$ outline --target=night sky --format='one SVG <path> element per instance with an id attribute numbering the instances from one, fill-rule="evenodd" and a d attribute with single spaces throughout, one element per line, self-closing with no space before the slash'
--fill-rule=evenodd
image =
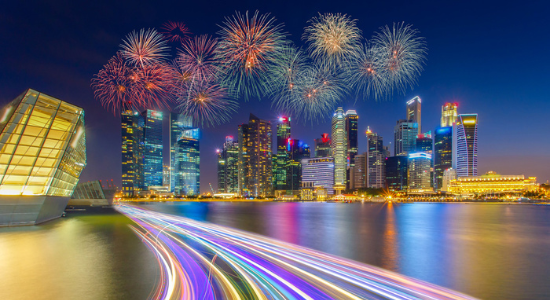
<path id="1" fill-rule="evenodd" d="M 429 49 L 427 63 L 416 87 L 387 101 L 343 99 L 343 109 L 356 109 L 359 116 L 359 152 L 366 152 L 365 129 L 369 126 L 384 137 L 384 143 L 393 142 L 393 128 L 397 119 L 405 118 L 405 101 L 417 95 L 422 98 L 422 131 L 433 130 L 439 123 L 442 105 L 446 102 L 459 102 L 459 113 L 479 113 L 479 175 L 491 170 L 508 175 L 522 174 L 538 177 L 539 182 L 550 180 L 550 46 L 549 5 L 544 1 L 493 2 L 473 1 L 370 1 L 310 1 L 288 1 L 180 1 L 173 3 L 126 1 L 6 1 L 0 10 L 0 103 L 6 104 L 29 87 L 85 108 L 88 164 L 80 180 L 113 179 L 120 185 L 121 173 L 120 117 L 102 108 L 93 96 L 89 81 L 117 51 L 122 40 L 129 32 L 143 28 L 158 28 L 168 20 L 185 22 L 193 34 L 216 34 L 224 17 L 232 15 L 235 11 L 258 10 L 262 13 L 270 13 L 285 25 L 285 30 L 297 45 L 304 46 L 300 38 L 308 20 L 319 12 L 346 13 L 357 19 L 364 36 L 369 38 L 379 27 L 401 21 L 412 24 L 426 40 Z M 241 101 L 239 111 L 227 125 L 203 129 L 201 144 L 201 191 L 209 190 L 208 182 L 216 187 L 216 148 L 220 147 L 226 135 L 237 136 L 237 125 L 246 122 L 250 112 L 275 124 L 280 112 L 272 110 L 268 99 Z M 313 146 L 313 139 L 330 130 L 330 114 L 318 124 L 293 124 L 292 135 Z"/>

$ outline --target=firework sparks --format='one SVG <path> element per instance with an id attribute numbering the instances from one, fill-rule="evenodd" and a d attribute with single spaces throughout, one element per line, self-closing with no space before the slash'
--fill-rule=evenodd
<path id="1" fill-rule="evenodd" d="M 168 106 L 168 102 L 172 100 L 173 96 L 174 88 L 173 84 L 175 75 L 173 70 L 168 64 L 156 64 L 152 65 L 148 65 L 141 68 L 135 68 L 130 77 L 134 83 L 134 88 L 136 91 L 136 98 L 138 98 L 145 103 L 146 103 L 148 108 L 155 107 L 161 109 Z"/>
<path id="2" fill-rule="evenodd" d="M 363 98 L 374 97 L 376 100 L 388 95 L 388 91 L 390 87 L 389 76 L 382 57 L 382 53 L 381 49 L 364 44 L 361 49 L 349 62 L 344 71 L 346 77 L 351 87 L 356 90 L 357 94 L 362 94 Z"/>
<path id="3" fill-rule="evenodd" d="M 162 33 L 170 42 L 180 42 L 184 41 L 191 32 L 189 30 L 185 24 L 181 22 L 178 22 L 168 21 L 161 27 Z"/>
<path id="4" fill-rule="evenodd" d="M 217 43 L 217 40 L 206 35 L 202 35 L 194 38 L 195 39 L 189 39 L 182 43 L 182 48 L 179 52 L 175 62 L 180 73 L 185 76 L 185 83 L 190 80 L 203 81 L 208 81 L 212 80 L 216 73 L 215 58 L 215 51 Z"/>
<path id="5" fill-rule="evenodd" d="M 315 61 L 333 67 L 340 67 L 349 58 L 357 52 L 360 45 L 361 35 L 361 31 L 356 25 L 356 21 L 344 14 L 334 14 L 329 13 L 322 14 L 309 20 L 310 25 L 305 28 L 303 38 L 309 45 L 310 52 Z"/>
<path id="6" fill-rule="evenodd" d="M 195 81 L 189 88 L 179 95 L 178 100 L 179 104 L 177 108 L 184 114 L 193 117 L 194 122 L 201 125 L 212 126 L 218 125 L 227 122 L 230 118 L 232 113 L 236 112 L 237 104 L 230 96 L 227 89 L 221 86 L 217 83 L 213 81 Z"/>
<path id="7" fill-rule="evenodd" d="M 376 35 L 373 40 L 373 46 L 381 50 L 382 60 L 391 81 L 392 89 L 396 89 L 403 92 L 408 86 L 413 87 L 416 82 L 418 77 L 423 69 L 422 66 L 426 59 L 427 50 L 425 42 L 423 38 L 418 36 L 418 30 L 413 29 L 411 25 L 404 25 L 404 23 L 394 23 L 392 29 L 387 26 L 381 28 L 381 32 Z"/>
<path id="8" fill-rule="evenodd" d="M 100 100 L 101 103 L 106 109 L 111 110 L 115 113 L 118 111 L 130 108 L 134 106 L 143 106 L 144 103 L 138 102 L 142 99 L 135 97 L 134 82 L 131 78 L 132 72 L 132 68 L 126 64 L 120 52 L 118 52 L 115 56 L 110 59 L 103 69 L 98 72 L 94 77 L 91 85 L 96 99 Z"/>
<path id="9" fill-rule="evenodd" d="M 250 18 L 248 12 L 243 15 L 238 13 L 234 16 L 226 19 L 219 33 L 221 37 L 217 51 L 217 58 L 221 67 L 220 71 L 223 80 L 223 84 L 233 89 L 240 95 L 243 95 L 247 99 L 251 97 L 261 97 L 267 90 L 269 86 L 270 78 L 266 75 L 269 68 L 278 57 L 285 43 L 285 37 L 282 32 L 282 24 L 275 25 L 275 18 L 270 18 L 268 14 L 260 15 L 257 11 Z"/>
<path id="10" fill-rule="evenodd" d="M 298 81 L 299 75 L 307 66 L 307 57 L 301 50 L 289 45 L 282 50 L 280 59 L 276 59 L 276 63 L 270 70 L 270 75 L 273 79 L 270 93 L 273 100 L 274 105 L 279 108 L 284 108 L 288 106 L 291 100 L 295 95 L 297 90 L 296 86 Z"/>
<path id="11" fill-rule="evenodd" d="M 167 58 L 169 49 L 167 42 L 160 33 L 153 29 L 141 29 L 139 33 L 135 31 L 131 32 L 126 38 L 121 45 L 123 55 L 127 60 L 130 63 L 135 66 L 143 67 L 163 62 Z"/>

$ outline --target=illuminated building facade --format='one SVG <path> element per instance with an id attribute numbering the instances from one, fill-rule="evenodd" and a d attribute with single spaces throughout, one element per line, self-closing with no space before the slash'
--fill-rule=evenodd
<path id="1" fill-rule="evenodd" d="M 433 165 L 434 163 L 434 189 L 437 191 L 441 190 L 443 185 L 443 178 L 445 170 L 452 168 L 453 164 L 452 158 L 453 158 L 452 151 L 453 153 L 453 135 L 452 133 L 453 127 L 441 127 L 436 129 L 434 137 L 434 148 L 433 152 L 434 158 Z"/>
<path id="2" fill-rule="evenodd" d="M 86 164 L 86 141 L 83 109 L 34 90 L 28 89 L 4 107 L 0 121 L 0 226 L 32 225 L 60 217 L 64 210 L 78 182 L 80 175 Z"/>
<path id="3" fill-rule="evenodd" d="M 135 194 L 143 189 L 143 134 L 144 118 L 137 111 L 129 110 L 121 112 L 121 125 L 122 129 L 121 133 L 122 141 L 122 192 L 125 197 L 134 196 Z"/>
<path id="4" fill-rule="evenodd" d="M 235 142 L 232 136 L 226 136 L 226 139 L 222 149 L 218 151 L 218 193 L 238 193 L 238 161 L 239 151 L 238 142 Z"/>
<path id="5" fill-rule="evenodd" d="M 193 125 L 193 118 L 180 113 L 169 113 L 170 135 L 169 133 L 170 160 L 169 158 L 171 170 L 170 177 L 170 186 L 169 191 L 174 192 L 176 188 L 176 177 L 177 167 L 178 163 L 176 159 L 178 150 L 178 143 L 181 138 L 186 130 L 191 130 L 196 129 Z"/>
<path id="6" fill-rule="evenodd" d="M 309 146 L 302 141 L 295 139 L 288 139 L 287 146 L 289 157 L 286 168 L 286 176 L 287 174 L 286 183 L 286 190 L 291 190 L 295 191 L 300 189 L 302 180 L 302 172 L 301 161 L 306 158 L 310 158 L 310 150 Z"/>
<path id="7" fill-rule="evenodd" d="M 271 122 L 262 120 L 250 113 L 249 123 L 245 124 L 239 125 L 239 190 L 241 195 L 258 197 L 257 196 L 265 197 L 272 194 L 272 139 Z"/>
<path id="8" fill-rule="evenodd" d="M 179 195 L 191 196 L 200 194 L 200 145 L 199 141 L 200 137 L 200 130 L 197 128 L 184 129 L 176 145 L 175 157 L 174 192 Z"/>
<path id="9" fill-rule="evenodd" d="M 273 186 L 274 190 L 286 190 L 290 189 L 288 180 L 287 175 L 287 166 L 289 163 L 290 154 L 287 146 L 289 142 L 291 134 L 291 125 L 290 123 L 291 119 L 286 117 L 280 117 L 277 126 L 277 153 L 273 161 Z"/>
<path id="10" fill-rule="evenodd" d="M 331 141 L 328 133 L 322 133 L 321 138 L 315 139 L 314 138 L 315 147 L 314 152 L 315 150 L 315 157 L 330 157 L 331 155 Z"/>
<path id="11" fill-rule="evenodd" d="M 452 180 L 456 180 L 457 176 L 456 175 L 456 170 L 451 167 L 444 170 L 443 175 L 442 182 L 440 190 L 442 192 L 447 192 L 449 188 L 450 184 L 450 183 Z"/>
<path id="12" fill-rule="evenodd" d="M 163 165 L 163 186 L 169 189 L 170 189 L 171 181 L 171 166 L 167 165 Z"/>
<path id="13" fill-rule="evenodd" d="M 418 128 L 418 123 L 405 120 L 399 120 L 396 125 L 394 129 L 394 138 L 395 142 L 394 147 L 394 152 L 395 156 L 407 156 L 411 152 L 415 152 L 416 142 L 416 137 L 419 131 Z"/>
<path id="14" fill-rule="evenodd" d="M 353 172 L 353 168 L 355 165 L 355 157 L 358 152 L 358 116 L 355 110 L 348 110 L 345 115 L 345 121 L 347 140 L 347 156 L 348 164 L 346 174 L 346 186 L 349 190 L 351 187 L 350 183 Z"/>
<path id="15" fill-rule="evenodd" d="M 421 132 L 421 101 L 420 97 L 416 96 L 414 98 L 408 101 L 407 102 L 407 120 L 409 120 L 409 122 L 417 123 L 418 125 L 418 130 L 417 134 Z"/>
<path id="16" fill-rule="evenodd" d="M 458 177 L 471 176 L 477 176 L 478 154 L 478 140 L 477 135 L 478 125 L 477 127 L 478 119 L 477 114 L 462 114 L 458 116 L 457 121 L 453 127 L 453 167 L 456 171 Z"/>
<path id="17" fill-rule="evenodd" d="M 383 145 L 383 138 L 376 133 L 372 132 L 369 127 L 366 132 L 367 141 L 368 145 L 367 152 L 368 156 L 367 165 L 366 187 L 371 188 L 384 188 L 385 184 L 385 173 L 386 151 Z"/>
<path id="18" fill-rule="evenodd" d="M 343 109 L 339 107 L 334 114 L 332 120 L 332 126 L 331 155 L 334 159 L 334 181 L 335 189 L 338 193 L 346 187 L 347 159 L 347 138 L 345 122 L 345 114 Z"/>
<path id="19" fill-rule="evenodd" d="M 316 158 L 304 159 L 301 161 L 302 167 L 302 185 L 308 185 L 308 182 L 313 182 L 313 185 L 317 188 L 322 187 L 320 188 L 326 189 L 328 194 L 334 194 L 334 181 L 335 169 L 334 158 L 330 157 L 326 157 L 322 158 Z"/>
<path id="20" fill-rule="evenodd" d="M 494 172 L 489 172 L 481 176 L 469 176 L 459 177 L 453 180 L 451 180 L 448 189 L 449 193 L 460 195 L 475 194 L 481 195 L 486 194 L 513 193 L 521 193 L 531 191 L 535 191 L 539 188 L 536 182 L 536 177 L 529 177 L 527 178 L 523 175 L 500 175 Z"/>
<path id="21" fill-rule="evenodd" d="M 152 186 L 162 186 L 163 176 L 163 151 L 162 132 L 163 114 L 162 112 L 149 109 L 141 113 L 144 119 L 143 134 L 143 189 L 147 191 Z"/>
<path id="22" fill-rule="evenodd" d="M 408 159 L 408 176 L 407 180 L 408 188 L 408 192 L 421 192 L 432 191 L 431 178 L 430 174 L 432 157 L 431 154 L 424 152 L 415 152 L 409 154 Z"/>
<path id="23" fill-rule="evenodd" d="M 351 175 L 350 181 L 351 189 L 355 190 L 367 187 L 367 171 L 368 167 L 367 164 L 368 160 L 368 156 L 367 152 L 362 154 L 355 155 L 355 166 L 350 169 L 350 177 Z"/>
<path id="24" fill-rule="evenodd" d="M 408 162 L 408 156 L 393 156 L 386 158 L 386 186 L 390 191 L 394 191 L 399 192 L 407 190 Z"/>
<path id="25" fill-rule="evenodd" d="M 459 104 L 455 103 L 446 103 L 446 104 L 442 106 L 442 112 L 440 126 L 443 127 L 451 127 L 456 122 L 458 115 L 457 109 Z"/>

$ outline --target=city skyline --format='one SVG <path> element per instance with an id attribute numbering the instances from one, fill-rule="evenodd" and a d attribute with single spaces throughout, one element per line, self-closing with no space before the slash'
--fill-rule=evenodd
<path id="1" fill-rule="evenodd" d="M 550 180 L 550 172 L 543 162 L 550 160 L 550 140 L 537 138 L 536 130 L 545 128 L 544 112 L 548 110 L 543 82 L 547 76 L 539 66 L 543 66 L 547 57 L 530 52 L 529 58 L 523 55 L 521 63 L 510 58 L 527 53 L 519 48 L 535 48 L 509 44 L 504 37 L 509 32 L 523 31 L 527 35 L 522 42 L 529 43 L 529 35 L 537 36 L 537 30 L 532 31 L 528 21 L 513 26 L 502 18 L 487 17 L 483 20 L 474 16 L 490 10 L 490 5 L 482 5 L 477 12 L 468 12 L 465 5 L 456 4 L 452 13 L 444 17 L 429 13 L 431 5 L 418 4 L 405 11 L 393 10 L 378 17 L 359 13 L 350 6 L 341 6 L 336 10 L 346 13 L 359 20 L 359 25 L 367 37 L 380 26 L 403 20 L 416 26 L 426 38 L 429 49 L 428 62 L 413 91 L 408 90 L 405 95 L 394 94 L 391 101 L 357 100 L 351 94 L 341 106 L 346 110 L 355 109 L 359 116 L 359 154 L 366 151 L 366 139 L 363 134 L 368 125 L 387 141 L 392 141 L 393 126 L 396 120 L 405 118 L 404 110 L 406 101 L 418 95 L 422 100 L 422 131 L 434 130 L 440 122 L 441 106 L 447 102 L 458 102 L 458 113 L 476 113 L 480 115 L 478 175 L 492 170 L 502 174 L 523 174 L 537 177 L 539 182 Z M 121 174 L 120 165 L 120 132 L 111 130 L 120 126 L 120 116 L 111 114 L 103 110 L 92 96 L 89 79 L 103 65 L 126 34 L 137 27 L 159 27 L 167 20 L 185 21 L 193 32 L 215 34 L 215 25 L 236 10 L 253 10 L 257 8 L 264 12 L 271 12 L 286 28 L 295 42 L 300 42 L 299 37 L 307 19 L 317 13 L 332 10 L 332 5 L 313 6 L 304 17 L 297 18 L 273 5 L 221 7 L 204 21 L 185 13 L 167 13 L 118 26 L 115 16 L 107 17 L 107 22 L 96 29 L 82 23 L 94 18 L 94 9 L 80 13 L 83 21 L 72 20 L 82 35 L 91 36 L 90 40 L 72 45 L 62 42 L 69 37 L 79 38 L 71 31 L 59 31 L 46 42 L 37 33 L 46 30 L 57 31 L 56 24 L 45 21 L 41 15 L 33 21 L 42 23 L 36 34 L 23 27 L 28 36 L 27 41 L 42 41 L 49 46 L 30 56 L 21 56 L 18 52 L 26 43 L 18 40 L 15 28 L 15 19 L 22 17 L 23 9 L 13 2 L 1 16 L 7 23 L 2 28 L 8 47 L 2 49 L 2 65 L 6 67 L 6 72 L 2 74 L 0 86 L 4 92 L 0 99 L 4 105 L 18 95 L 20 91 L 30 87 L 79 105 L 86 110 L 89 153 L 89 165 L 82 174 L 82 181 L 113 178 L 119 187 Z M 201 192 L 209 191 L 209 183 L 216 184 L 215 149 L 220 147 L 226 135 L 236 136 L 236 125 L 245 122 L 248 114 L 253 113 L 262 119 L 274 121 L 283 113 L 269 108 L 269 99 L 241 101 L 239 111 L 235 113 L 229 123 L 212 128 L 204 128 L 201 146 Z M 313 139 L 330 131 L 330 115 L 314 125 L 295 123 L 293 127 L 293 137 L 313 146 Z M 460 21 L 465 15 L 476 21 L 463 31 L 464 24 Z M 492 33 L 491 43 L 483 43 L 488 34 L 476 32 L 478 27 Z M 128 15 L 139 15 L 145 8 L 130 7 Z M 524 8 L 526 16 L 544 9 Z M 515 17 L 517 12 L 509 8 L 502 13 Z M 383 11 L 386 5 L 378 3 L 374 11 Z M 30 10 L 47 11 L 51 10 L 37 5 Z M 522 72 L 526 65 L 535 66 L 528 72 Z M 444 27 L 435 26 L 434 22 L 443 22 Z M 516 70 L 514 74 L 504 71 L 510 68 Z M 520 106 L 516 104 L 527 102 L 532 105 Z M 38 70 L 29 74 L 22 70 Z M 501 117 L 513 115 L 509 120 Z M 54 63 L 62 67 L 53 68 Z M 504 59 L 510 63 L 501 64 Z"/>

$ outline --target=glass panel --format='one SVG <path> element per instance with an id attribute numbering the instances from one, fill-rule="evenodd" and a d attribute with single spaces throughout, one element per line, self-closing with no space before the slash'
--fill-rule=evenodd
<path id="1" fill-rule="evenodd" d="M 24 196 L 25 195 L 39 195 L 44 193 L 44 185 L 38 185 L 34 186 L 30 185 L 28 187 L 27 185 L 23 191 Z"/>
<path id="2" fill-rule="evenodd" d="M 22 185 L 16 185 L 2 184 L 0 187 L 0 194 L 7 195 L 20 195 L 23 187 Z"/>
<path id="3" fill-rule="evenodd" d="M 15 149 L 15 145 L 13 144 L 5 144 L 1 152 L 2 153 L 6 154 L 6 153 L 10 154 L 13 153 L 14 149 Z"/>
<path id="4" fill-rule="evenodd" d="M 0 164 L 6 164 L 7 166 L 8 162 L 9 164 L 10 158 L 13 156 L 8 154 L 2 154 L 4 155 L 0 155 Z"/>
<path id="5" fill-rule="evenodd" d="M 6 173 L 6 175 L 23 175 L 28 176 L 32 168 L 33 167 L 28 166 L 16 165 L 10 165 Z"/>
<path id="6" fill-rule="evenodd" d="M 53 168 L 49 167 L 35 167 L 33 170 L 31 175 L 36 176 L 34 175 L 43 176 L 49 176 L 52 174 Z"/>
<path id="7" fill-rule="evenodd" d="M 14 175 L 7 175 L 4 177 L 3 184 L 21 184 L 21 185 L 25 184 L 28 178 L 28 176 Z"/>
<path id="8" fill-rule="evenodd" d="M 32 176 L 31 178 L 30 176 L 28 183 L 27 181 L 27 185 L 42 185 L 46 184 L 50 177 L 38 176 Z"/>

